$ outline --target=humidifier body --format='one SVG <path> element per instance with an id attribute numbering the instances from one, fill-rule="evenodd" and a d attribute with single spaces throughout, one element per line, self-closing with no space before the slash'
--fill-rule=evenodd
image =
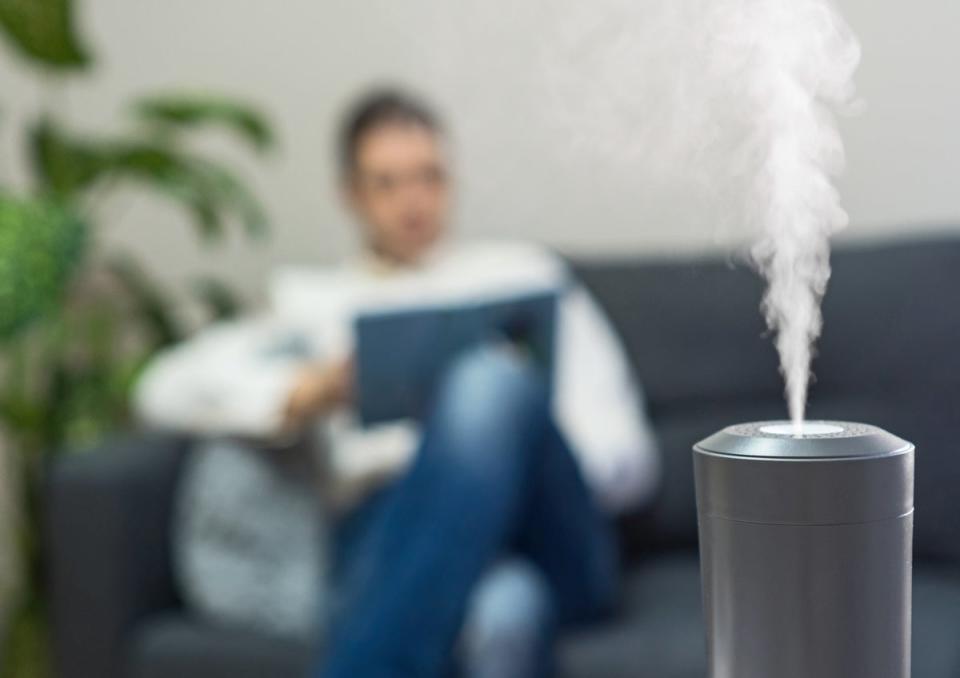
<path id="1" fill-rule="evenodd" d="M 816 422 L 799 437 L 782 421 L 731 426 L 697 444 L 694 449 L 702 576 L 710 678 L 909 678 L 910 669 L 911 586 L 914 446 L 876 427 L 840 422 Z"/>

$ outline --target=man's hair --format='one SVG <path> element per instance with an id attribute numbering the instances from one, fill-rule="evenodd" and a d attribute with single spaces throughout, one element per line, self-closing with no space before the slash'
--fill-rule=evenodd
<path id="1" fill-rule="evenodd" d="M 362 138 L 368 133 L 383 126 L 395 124 L 407 124 L 419 126 L 435 134 L 442 134 L 442 127 L 438 118 L 430 107 L 415 96 L 395 88 L 381 88 L 373 91 L 365 95 L 350 108 L 342 123 L 338 150 L 341 173 L 348 175 L 355 167 L 357 149 Z"/>

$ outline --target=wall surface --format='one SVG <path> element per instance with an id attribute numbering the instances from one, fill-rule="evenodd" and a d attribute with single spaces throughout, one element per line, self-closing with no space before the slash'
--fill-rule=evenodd
<path id="1" fill-rule="evenodd" d="M 226 91 L 262 102 L 282 135 L 282 148 L 260 163 L 218 139 L 203 139 L 212 150 L 237 160 L 265 198 L 275 225 L 267 247 L 255 247 L 240 236 L 217 248 L 198 247 L 179 211 L 136 194 L 105 207 L 110 222 L 102 237 L 103 249 L 126 248 L 141 254 L 155 272 L 180 283 L 199 272 L 223 276 L 254 296 L 274 263 L 330 261 L 353 246 L 349 221 L 340 209 L 331 172 L 332 129 L 346 101 L 371 82 L 398 81 L 411 84 L 436 101 L 455 127 L 457 168 L 461 183 L 458 224 L 469 233 L 523 235 L 578 253 L 667 253 L 725 246 L 747 234 L 718 230 L 711 212 L 664 186 L 651 190 L 628 165 L 570 151 L 562 130 L 550 123 L 550 106 L 544 97 L 544 45 L 551 40 L 551 21 L 579 2 L 447 2 L 443 0 L 243 0 L 86 0 L 81 19 L 100 64 L 92 75 L 51 91 L 13 66 L 7 52 L 0 54 L 0 180 L 22 176 L 14 132 L 30 111 L 51 103 L 76 126 L 96 130 L 123 120 L 125 102 L 135 94 L 167 88 Z M 860 117 L 842 123 L 848 147 L 848 170 L 840 185 L 853 222 L 845 237 L 880 237 L 907 228 L 922 230 L 960 222 L 960 87 L 954 71 L 959 61 L 960 4 L 953 0 L 902 2 L 841 0 L 840 6 L 862 39 L 864 54 L 857 85 L 868 107 Z M 613 0 L 592 0 L 597 12 Z"/>

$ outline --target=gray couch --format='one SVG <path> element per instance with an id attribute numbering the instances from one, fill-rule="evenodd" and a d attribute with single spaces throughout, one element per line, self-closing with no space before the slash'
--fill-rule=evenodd
<path id="1" fill-rule="evenodd" d="M 757 310 L 762 287 L 752 272 L 720 260 L 670 261 L 577 261 L 577 271 L 606 308 L 625 341 L 648 398 L 648 404 L 665 456 L 666 473 L 660 495 L 650 508 L 622 520 L 622 541 L 629 567 L 619 616 L 608 624 L 567 634 L 560 648 L 563 677 L 574 678 L 703 678 L 705 674 L 690 447 L 693 442 L 732 422 L 782 417 L 784 409 L 776 358 Z M 810 416 L 862 420 L 882 426 L 918 444 L 914 590 L 914 678 L 960 678 L 960 376 L 960 239 L 926 239 L 842 249 L 834 255 L 834 276 L 824 305 L 825 331 L 816 362 Z M 170 570 L 168 539 L 171 496 L 188 441 L 178 437 L 131 437 L 91 454 L 69 457 L 51 471 L 48 492 L 47 530 L 57 666 L 61 678 L 274 677 L 300 676 L 309 650 L 297 644 L 203 624 L 181 606 Z"/>

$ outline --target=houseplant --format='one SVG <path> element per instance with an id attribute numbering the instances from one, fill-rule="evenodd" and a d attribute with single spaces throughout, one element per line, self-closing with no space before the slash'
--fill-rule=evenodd
<path id="1" fill-rule="evenodd" d="M 170 200 L 185 209 L 201 240 L 213 244 L 234 224 L 256 237 L 266 232 L 266 218 L 260 203 L 233 169 L 192 149 L 191 138 L 196 130 L 214 127 L 228 130 L 257 153 L 268 151 L 274 139 L 269 126 L 257 109 L 227 97 L 169 93 L 143 97 L 129 104 L 128 125 L 113 133 L 92 135 L 78 132 L 59 110 L 42 111 L 19 130 L 28 164 L 29 186 L 0 185 L 0 435 L 18 479 L 7 486 L 15 491 L 19 581 L 5 625 L 0 619 L 0 673 L 20 678 L 48 675 L 42 553 L 37 536 L 41 507 L 39 492 L 44 471 L 53 457 L 89 444 L 128 423 L 128 391 L 141 366 L 153 353 L 183 336 L 183 324 L 171 294 L 155 283 L 131 254 L 103 257 L 97 241 L 106 219 L 100 208 L 105 197 L 136 185 Z M 0 0 L 0 35 L 19 63 L 52 89 L 90 72 L 95 62 L 75 23 L 76 8 L 71 0 Z M 237 311 L 237 302 L 225 287 L 212 280 L 198 280 L 193 288 L 211 315 L 221 317 Z"/>

